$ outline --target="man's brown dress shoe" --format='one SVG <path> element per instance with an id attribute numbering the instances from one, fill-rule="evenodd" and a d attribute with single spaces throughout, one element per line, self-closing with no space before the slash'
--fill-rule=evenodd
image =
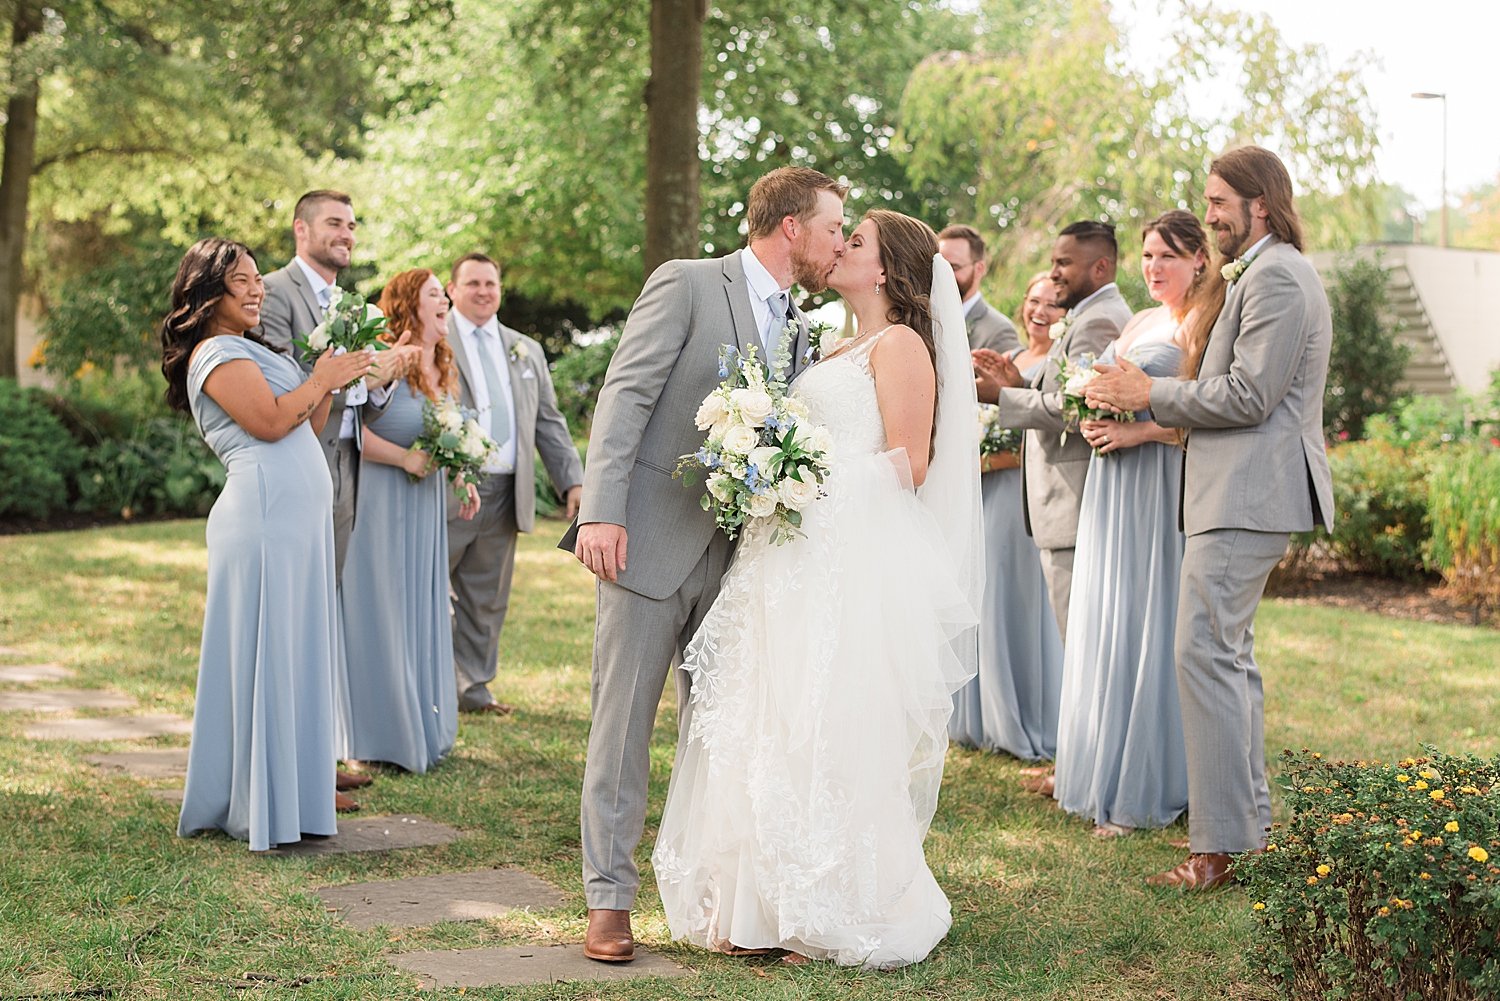
<path id="1" fill-rule="evenodd" d="M 1185 862 L 1170 870 L 1150 876 L 1145 880 L 1149 886 L 1174 887 L 1184 890 L 1210 890 L 1232 882 L 1236 879 L 1231 872 L 1232 856 L 1225 853 L 1191 853 Z"/>
<path id="2" fill-rule="evenodd" d="M 634 959 L 634 940 L 630 922 L 630 912 L 626 910 L 589 909 L 584 955 L 595 960 L 607 962 L 626 962 Z"/>
<path id="3" fill-rule="evenodd" d="M 340 792 L 336 792 L 335 797 L 336 812 L 343 813 L 357 812 L 361 809 L 360 805 L 350 797 Z"/>
<path id="4" fill-rule="evenodd" d="M 366 786 L 371 784 L 374 779 L 370 776 L 351 773 L 341 770 L 336 770 L 336 789 L 342 791 Z"/>
<path id="5" fill-rule="evenodd" d="M 501 716 L 509 715 L 515 712 L 516 708 L 515 706 L 496 701 L 468 711 L 477 714 L 489 714 Z"/>

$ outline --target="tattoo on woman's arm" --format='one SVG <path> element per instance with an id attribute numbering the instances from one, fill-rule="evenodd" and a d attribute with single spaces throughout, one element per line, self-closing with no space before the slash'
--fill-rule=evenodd
<path id="1" fill-rule="evenodd" d="M 294 427 L 306 421 L 315 410 L 317 406 L 316 401 L 306 405 L 301 412 L 297 414 L 294 420 Z"/>

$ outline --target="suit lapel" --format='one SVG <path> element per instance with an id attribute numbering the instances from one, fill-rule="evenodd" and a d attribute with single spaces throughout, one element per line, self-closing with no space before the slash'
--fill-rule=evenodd
<path id="1" fill-rule="evenodd" d="M 473 391 L 474 375 L 456 323 L 454 312 L 450 312 L 447 320 L 448 330 L 447 342 L 454 355 L 454 360 L 459 370 L 461 383 L 461 398 L 460 402 L 473 409 L 475 397 Z M 467 394 L 467 402 L 462 399 L 463 394 Z"/>
<path id="2" fill-rule="evenodd" d="M 736 345 L 742 356 L 746 353 L 750 345 L 756 345 L 760 354 L 760 340 L 749 297 L 749 291 L 741 260 L 741 252 L 737 251 L 723 259 L 724 289 L 730 306 Z"/>
<path id="3" fill-rule="evenodd" d="M 307 305 L 313 318 L 313 326 L 322 321 L 323 309 L 311 287 L 301 267 L 295 259 L 285 267 L 289 276 L 301 294 L 305 305 Z"/>
<path id="4" fill-rule="evenodd" d="M 805 367 L 805 361 L 810 345 L 810 333 L 808 319 L 789 297 L 790 307 L 794 321 L 798 327 L 798 335 L 793 347 L 792 368 L 790 379 L 795 379 Z"/>

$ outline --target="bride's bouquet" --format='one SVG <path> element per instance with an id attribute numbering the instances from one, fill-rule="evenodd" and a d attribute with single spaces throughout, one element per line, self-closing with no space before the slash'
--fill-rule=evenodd
<path id="1" fill-rule="evenodd" d="M 432 466 L 448 472 L 456 495 L 462 500 L 467 498 L 467 484 L 479 485 L 482 470 L 499 447 L 480 425 L 474 412 L 461 407 L 449 397 L 440 404 L 426 399 L 423 404 L 423 430 L 411 447 L 429 452 Z M 409 478 L 414 482 L 420 478 L 409 474 Z"/>
<path id="2" fill-rule="evenodd" d="M 999 407 L 991 404 L 979 404 L 977 413 L 979 430 L 979 450 L 982 471 L 988 471 L 992 468 L 1004 468 L 992 462 L 993 457 L 1018 455 L 1022 448 L 1024 431 L 1001 427 Z"/>
<path id="3" fill-rule="evenodd" d="M 368 348 L 385 351 L 389 347 L 378 339 L 385 331 L 386 319 L 375 306 L 368 304 L 362 294 L 334 286 L 329 289 L 329 304 L 324 308 L 322 321 L 304 337 L 294 340 L 310 363 L 332 347 L 336 355 Z M 362 376 L 342 387 L 347 391 L 363 380 Z M 351 405 L 362 401 L 348 400 Z"/>
<path id="4" fill-rule="evenodd" d="M 1133 412 L 1120 413 L 1104 408 L 1095 408 L 1088 406 L 1085 398 L 1087 386 L 1100 374 L 1093 367 L 1098 357 L 1092 354 L 1086 354 L 1076 363 L 1066 358 L 1058 359 L 1059 379 L 1062 385 L 1062 411 L 1069 424 L 1075 427 L 1084 421 L 1093 420 L 1112 419 L 1124 423 L 1132 422 L 1136 419 Z M 1059 442 L 1065 442 L 1068 432 L 1065 427 Z M 1095 456 L 1102 454 L 1095 450 Z"/>
<path id="5" fill-rule="evenodd" d="M 709 435 L 697 453 L 681 457 L 676 473 L 689 487 L 697 481 L 699 470 L 707 472 L 706 492 L 700 502 L 732 540 L 749 519 L 775 518 L 772 542 L 779 545 L 801 534 L 802 510 L 823 495 L 821 485 L 829 474 L 834 440 L 824 426 L 811 424 L 804 404 L 786 394 L 784 380 L 768 375 L 767 367 L 757 359 L 753 344 L 743 356 L 731 344 L 721 348 L 720 373 L 723 382 L 705 398 L 695 417 L 696 427 Z"/>

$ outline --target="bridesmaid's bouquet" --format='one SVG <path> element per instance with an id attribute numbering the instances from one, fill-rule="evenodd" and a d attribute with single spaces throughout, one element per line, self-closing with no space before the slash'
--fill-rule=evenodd
<path id="1" fill-rule="evenodd" d="M 1093 367 L 1097 359 L 1094 354 L 1085 354 L 1078 363 L 1065 358 L 1058 359 L 1059 379 L 1062 385 L 1062 411 L 1069 424 L 1074 427 L 1088 420 L 1112 419 L 1124 423 L 1134 422 L 1135 418 L 1134 412 L 1119 413 L 1105 408 L 1096 408 L 1088 406 L 1085 398 L 1087 385 L 1100 374 Z M 1066 427 L 1059 441 L 1065 443 L 1068 432 Z M 1102 454 L 1095 450 L 1095 456 Z"/>
<path id="2" fill-rule="evenodd" d="M 705 398 L 695 417 L 695 426 L 709 435 L 695 454 L 682 456 L 675 474 L 691 487 L 702 470 L 708 477 L 701 503 L 732 540 L 749 519 L 775 518 L 772 542 L 779 545 L 801 535 L 802 510 L 823 495 L 821 487 L 830 472 L 834 439 L 824 426 L 811 424 L 804 403 L 786 394 L 784 381 L 769 374 L 783 369 L 774 354 L 772 371 L 757 359 L 753 344 L 743 356 L 732 344 L 721 348 L 720 373 L 723 382 Z"/>
<path id="3" fill-rule="evenodd" d="M 309 361 L 315 360 L 332 346 L 336 355 L 368 348 L 384 351 L 389 347 L 378 338 L 385 332 L 386 319 L 374 305 L 368 304 L 362 294 L 335 286 L 329 289 L 329 303 L 324 309 L 322 321 L 304 337 L 294 341 Z M 363 381 L 361 376 L 342 388 L 348 390 Z M 362 401 L 348 400 L 351 405 Z"/>
<path id="4" fill-rule="evenodd" d="M 453 399 L 449 398 L 438 404 L 428 399 L 423 402 L 423 430 L 411 447 L 429 452 L 433 466 L 447 471 L 453 484 L 455 494 L 462 500 L 467 498 L 467 484 L 479 485 L 482 470 L 499 448 L 477 421 L 475 412 L 462 408 Z M 413 483 L 420 478 L 408 474 Z"/>
<path id="5" fill-rule="evenodd" d="M 990 404 L 978 404 L 978 421 L 980 433 L 979 452 L 982 457 L 1006 453 L 1015 454 L 1020 452 L 1023 442 L 1023 431 L 1001 427 L 999 419 L 1000 411 L 998 406 Z"/>

